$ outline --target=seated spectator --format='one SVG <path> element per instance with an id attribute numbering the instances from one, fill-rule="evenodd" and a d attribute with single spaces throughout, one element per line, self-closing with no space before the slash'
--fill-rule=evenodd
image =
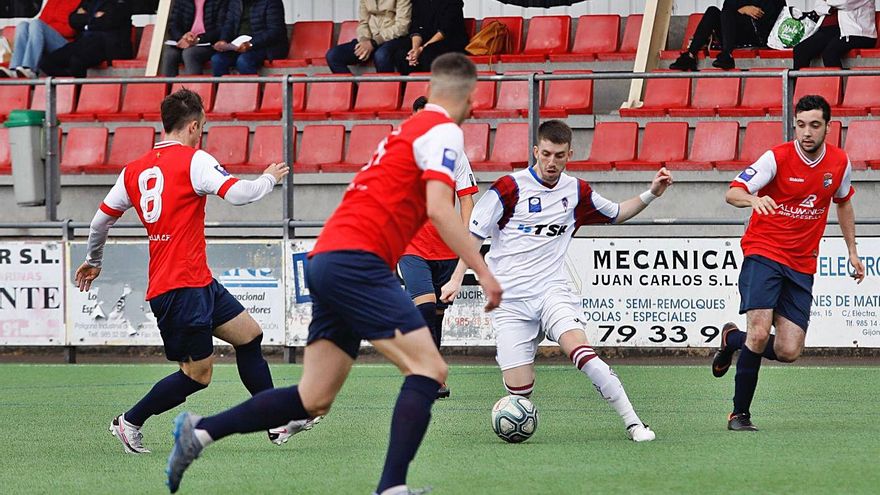
<path id="1" fill-rule="evenodd" d="M 39 66 L 41 70 L 51 76 L 61 76 L 86 77 L 88 68 L 97 66 L 103 62 L 118 59 L 128 59 L 132 57 L 131 30 L 131 7 L 128 0 L 82 0 L 77 9 L 70 14 L 69 23 L 77 33 L 74 41 L 46 55 Z"/>
<path id="2" fill-rule="evenodd" d="M 202 74 L 204 64 L 216 53 L 211 46 L 220 40 L 221 31 L 228 8 L 228 0 L 175 0 L 169 17 L 168 40 L 177 41 L 177 46 L 164 45 L 160 73 L 165 76 L 173 77 L 178 75 L 181 59 L 184 64 L 184 75 L 197 75 Z"/>
<path id="3" fill-rule="evenodd" d="M 229 0 L 228 9 L 220 39 L 213 46 L 215 53 L 211 58 L 213 76 L 220 76 L 228 74 L 234 65 L 239 74 L 256 74 L 265 61 L 284 58 L 288 51 L 288 40 L 284 9 L 282 0 Z M 250 41 L 237 46 L 231 44 L 234 39 L 244 34 L 252 37 Z"/>
<path id="4" fill-rule="evenodd" d="M 17 77 L 36 78 L 40 62 L 44 54 L 57 50 L 73 39 L 75 33 L 69 22 L 68 17 L 78 6 L 81 0 L 48 0 L 37 18 L 19 23 L 16 28 L 13 53 L 8 69 L 0 66 L 0 77 L 12 78 Z"/>
<path id="5" fill-rule="evenodd" d="M 395 72 L 395 57 L 398 47 L 410 48 L 409 40 L 405 36 L 409 30 L 411 18 L 411 0 L 359 0 L 359 24 L 357 28 L 357 39 L 333 47 L 326 54 L 328 66 L 333 73 L 351 73 L 348 66 L 363 63 L 372 58 L 377 72 Z"/>
<path id="6" fill-rule="evenodd" d="M 725 0 L 721 10 L 714 6 L 708 8 L 698 25 L 687 49 L 669 67 L 674 70 L 697 71 L 696 55 L 710 43 L 710 37 L 720 41 L 722 51 L 711 65 L 728 71 L 736 67 L 731 53 L 735 48 L 753 46 L 762 47 L 766 46 L 769 35 L 781 10 L 785 7 L 785 0 Z"/>
<path id="7" fill-rule="evenodd" d="M 398 72 L 405 75 L 415 72 L 429 72 L 434 59 L 447 52 L 463 52 L 468 42 L 463 12 L 463 0 L 412 0 L 412 20 L 409 31 L 411 43 L 409 47 L 402 43 L 397 49 L 395 60 Z"/>
<path id="8" fill-rule="evenodd" d="M 852 49 L 875 47 L 877 36 L 875 21 L 875 0 L 820 0 L 813 6 L 816 12 L 826 16 L 819 30 L 810 37 L 795 46 L 793 53 L 793 66 L 795 70 L 810 66 L 811 60 L 820 55 L 825 67 L 842 67 L 841 58 Z"/>

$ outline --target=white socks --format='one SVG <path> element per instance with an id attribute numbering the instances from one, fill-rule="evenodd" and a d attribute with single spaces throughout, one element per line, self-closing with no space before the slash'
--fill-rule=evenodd
<path id="1" fill-rule="evenodd" d="M 586 362 L 580 370 L 588 376 L 601 396 L 613 407 L 622 418 L 626 427 L 635 424 L 642 424 L 633 407 L 618 377 L 608 365 L 598 357 L 594 357 Z"/>

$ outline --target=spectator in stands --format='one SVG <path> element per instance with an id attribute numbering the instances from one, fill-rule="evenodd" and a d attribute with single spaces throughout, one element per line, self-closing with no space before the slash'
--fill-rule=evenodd
<path id="1" fill-rule="evenodd" d="M 41 58 L 46 54 L 62 47 L 73 39 L 75 33 L 68 20 L 68 16 L 77 8 L 80 0 L 48 0 L 40 13 L 39 17 L 19 23 L 16 27 L 13 54 L 8 68 L 0 66 L 0 77 L 11 78 L 17 77 L 36 78 Z"/>
<path id="2" fill-rule="evenodd" d="M 283 0 L 229 0 L 228 9 L 220 40 L 212 45 L 216 53 L 211 57 L 213 76 L 221 76 L 229 73 L 231 67 L 235 67 L 239 74 L 256 74 L 265 61 L 284 58 L 288 51 L 288 39 Z M 236 46 L 230 43 L 243 34 L 251 37 L 251 39 Z"/>
<path id="3" fill-rule="evenodd" d="M 463 52 L 468 40 L 464 20 L 462 0 L 412 0 L 412 21 L 409 28 L 411 47 L 402 42 L 396 51 L 395 62 L 398 72 L 405 75 L 415 72 L 428 72 L 434 59 L 447 52 Z"/>
<path id="4" fill-rule="evenodd" d="M 710 37 L 721 42 L 721 52 L 711 65 L 726 70 L 736 68 L 732 53 L 736 47 L 756 46 L 761 47 L 766 46 L 769 35 L 781 10 L 785 7 L 785 0 L 725 0 L 722 9 L 712 6 L 707 9 L 697 27 L 687 49 L 669 67 L 674 70 L 697 71 L 696 55 L 710 44 Z"/>
<path id="5" fill-rule="evenodd" d="M 327 51 L 326 58 L 332 73 L 350 73 L 349 65 L 359 64 L 372 58 L 377 72 L 395 72 L 395 55 L 399 46 L 410 50 L 409 40 L 405 36 L 409 30 L 411 18 L 411 0 L 359 0 L 359 24 L 357 30 L 357 39 L 336 46 Z"/>
<path id="6" fill-rule="evenodd" d="M 163 49 L 161 71 L 162 75 L 173 77 L 178 75 L 181 59 L 184 64 L 184 73 L 188 75 L 197 75 L 202 73 L 203 66 L 216 53 L 211 46 L 219 40 L 228 8 L 228 0 L 175 0 L 169 17 L 168 36 L 169 40 L 177 42 L 176 46 L 165 45 Z"/>
<path id="7" fill-rule="evenodd" d="M 810 37 L 795 46 L 793 52 L 794 70 L 809 67 L 812 59 L 821 55 L 825 67 L 842 67 L 841 58 L 851 49 L 874 47 L 877 37 L 875 21 L 875 0 L 820 0 L 814 6 L 815 11 L 826 16 L 819 30 Z"/>
<path id="8" fill-rule="evenodd" d="M 118 59 L 128 59 L 132 57 L 132 43 L 131 6 L 127 0 L 82 0 L 77 8 L 69 16 L 69 24 L 77 33 L 74 41 L 46 55 L 40 65 L 41 70 L 51 76 L 61 76 L 86 77 L 88 68 L 97 66 L 103 62 Z"/>

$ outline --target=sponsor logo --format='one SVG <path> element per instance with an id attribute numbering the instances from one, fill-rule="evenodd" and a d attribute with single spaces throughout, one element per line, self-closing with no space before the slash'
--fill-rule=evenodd
<path id="1" fill-rule="evenodd" d="M 219 282 L 228 288 L 232 287 L 251 288 L 275 288 L 279 287 L 279 280 L 272 276 L 272 269 L 268 268 L 237 268 L 225 271 L 219 277 Z"/>
<path id="2" fill-rule="evenodd" d="M 530 213 L 537 212 L 541 212 L 542 210 L 541 200 L 540 197 L 530 197 L 528 200 L 528 210 Z"/>
<path id="3" fill-rule="evenodd" d="M 446 148 L 443 152 L 442 165 L 447 168 L 451 171 L 454 171 L 455 165 L 458 155 L 454 150 Z"/>
<path id="4" fill-rule="evenodd" d="M 228 176 L 230 175 L 228 171 L 225 170 L 222 165 L 218 164 L 214 166 L 214 169 L 224 176 Z"/>
<path id="5" fill-rule="evenodd" d="M 833 177 L 831 173 L 825 173 L 823 177 L 823 188 L 827 188 L 831 186 L 833 182 Z"/>
<path id="6" fill-rule="evenodd" d="M 787 179 L 791 182 L 799 183 L 803 183 L 804 181 L 804 179 L 803 178 L 795 177 L 790 177 Z"/>
<path id="7" fill-rule="evenodd" d="M 532 226 L 522 224 L 518 224 L 517 229 L 524 233 L 528 234 L 541 235 L 550 237 L 561 236 L 567 231 L 567 225 L 553 224 L 540 224 Z"/>
<path id="8" fill-rule="evenodd" d="M 742 171 L 738 178 L 743 181 L 746 182 L 750 181 L 758 172 L 753 167 L 749 167 Z"/>

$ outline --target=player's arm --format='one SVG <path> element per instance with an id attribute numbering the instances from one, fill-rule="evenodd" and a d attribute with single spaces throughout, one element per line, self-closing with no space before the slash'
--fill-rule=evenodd
<path id="1" fill-rule="evenodd" d="M 199 150 L 193 156 L 190 169 L 190 176 L 193 189 L 196 193 L 202 195 L 215 194 L 231 204 L 238 206 L 245 205 L 257 201 L 270 193 L 276 184 L 289 173 L 289 168 L 283 163 L 273 163 L 266 168 L 261 176 L 253 180 L 243 180 L 232 176 L 218 163 L 216 159 L 206 152 Z"/>
<path id="2" fill-rule="evenodd" d="M 638 214 L 642 211 L 655 199 L 661 196 L 665 191 L 673 182 L 672 176 L 664 166 L 658 171 L 653 180 L 649 189 L 638 196 L 629 199 L 624 201 L 619 204 L 619 212 L 614 222 L 618 224 L 625 222 Z"/>
<path id="3" fill-rule="evenodd" d="M 855 214 L 851 199 L 855 191 L 851 184 L 850 174 L 852 166 L 848 163 L 841 185 L 835 193 L 833 200 L 836 204 L 839 225 L 849 253 L 849 260 L 854 268 L 854 272 L 852 276 L 857 283 L 861 283 L 865 277 L 865 268 L 858 254 L 855 229 Z"/>
<path id="4" fill-rule="evenodd" d="M 776 173 L 776 164 L 774 155 L 771 151 L 767 151 L 753 164 L 738 175 L 731 184 L 725 196 L 727 203 L 739 208 L 751 207 L 758 215 L 773 215 L 778 206 L 770 196 L 760 196 L 760 190 L 772 180 Z"/>
<path id="5" fill-rule="evenodd" d="M 123 170 L 116 182 L 101 204 L 91 222 L 88 242 L 86 259 L 77 270 L 74 277 L 75 283 L 81 292 L 90 290 L 91 284 L 100 274 L 102 265 L 104 248 L 110 229 L 128 208 L 132 206 L 124 184 L 124 177 L 125 171 Z"/>

